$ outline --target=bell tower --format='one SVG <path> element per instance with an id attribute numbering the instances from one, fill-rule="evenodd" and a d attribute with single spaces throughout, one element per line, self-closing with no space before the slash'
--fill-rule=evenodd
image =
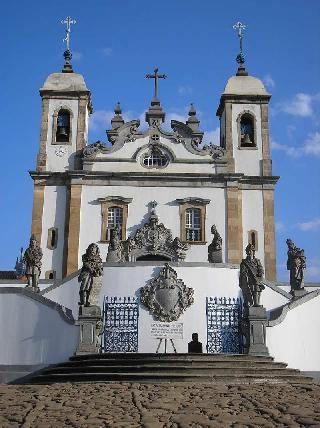
<path id="1" fill-rule="evenodd" d="M 240 42 L 240 52 L 237 56 L 238 69 L 235 76 L 230 77 L 221 96 L 217 114 L 220 120 L 220 144 L 225 148 L 231 182 L 227 184 L 226 195 L 227 225 L 228 257 L 229 262 L 240 263 L 248 243 L 254 245 L 259 258 L 263 261 L 266 279 L 274 280 L 276 276 L 275 251 L 274 190 L 278 177 L 272 177 L 272 164 L 270 156 L 268 107 L 271 96 L 266 90 L 261 80 L 249 75 L 245 67 L 245 60 L 243 52 L 243 33 L 246 27 L 238 21 L 234 27 L 238 34 Z"/>
<path id="2" fill-rule="evenodd" d="M 88 133 L 88 119 L 91 112 L 91 95 L 81 74 L 75 73 L 71 64 L 72 54 L 70 50 L 70 37 L 71 25 L 76 22 L 68 16 L 62 23 L 66 25 L 66 36 L 64 40 L 67 44 L 67 48 L 64 53 L 64 65 L 61 71 L 49 75 L 40 90 L 40 94 L 42 101 L 42 109 L 40 139 L 40 146 L 37 158 L 36 170 L 29 173 L 34 181 L 34 191 L 31 232 L 39 242 L 43 252 L 42 278 L 61 278 L 71 271 L 78 270 L 77 251 L 79 243 L 80 211 L 82 186 L 74 183 L 74 178 L 82 168 L 82 149 L 87 145 Z"/>
<path id="3" fill-rule="evenodd" d="M 49 171 L 56 172 L 61 171 L 82 169 L 79 153 L 87 143 L 88 127 L 88 118 L 91 111 L 91 107 L 90 92 L 86 86 L 83 76 L 74 72 L 71 64 L 72 54 L 69 47 L 71 26 L 75 21 L 68 17 L 62 22 L 67 25 L 65 42 L 67 43 L 67 48 L 64 54 L 65 63 L 61 72 L 53 73 L 49 75 L 40 91 L 40 95 L 42 99 L 42 110 L 40 140 L 40 147 L 37 162 L 37 171 Z"/>

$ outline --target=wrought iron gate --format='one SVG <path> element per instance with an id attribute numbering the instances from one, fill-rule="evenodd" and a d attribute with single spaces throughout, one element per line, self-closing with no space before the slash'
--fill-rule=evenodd
<path id="1" fill-rule="evenodd" d="M 138 315 L 139 317 L 138 300 L 136 297 L 104 297 L 103 314 L 104 328 L 102 340 L 102 352 L 106 353 L 111 352 L 138 352 Z"/>
<path id="2" fill-rule="evenodd" d="M 240 325 L 242 314 L 242 303 L 241 299 L 227 298 L 207 297 L 206 302 L 207 328 L 207 353 L 242 353 L 242 340 L 240 332 Z"/>

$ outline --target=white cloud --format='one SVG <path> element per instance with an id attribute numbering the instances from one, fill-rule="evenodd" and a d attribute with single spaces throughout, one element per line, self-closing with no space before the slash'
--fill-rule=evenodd
<path id="1" fill-rule="evenodd" d="M 315 281 L 319 282 L 320 278 L 320 259 L 318 258 L 312 258 L 308 263 L 308 257 L 307 260 L 307 267 L 305 273 L 305 280 L 308 281 Z"/>
<path id="2" fill-rule="evenodd" d="M 210 131 L 206 131 L 204 134 L 203 142 L 204 144 L 208 144 L 211 143 L 216 145 L 220 145 L 220 127 L 218 127 L 215 129 Z"/>
<path id="3" fill-rule="evenodd" d="M 178 94 L 181 95 L 191 95 L 193 91 L 191 86 L 187 85 L 184 86 L 182 85 L 178 87 Z"/>
<path id="4" fill-rule="evenodd" d="M 298 223 L 298 226 L 300 230 L 305 231 L 315 231 L 320 230 L 320 217 L 318 217 L 308 222 L 300 223 Z"/>
<path id="5" fill-rule="evenodd" d="M 313 115 L 313 108 L 312 103 L 315 98 L 311 95 L 303 93 L 298 93 L 290 100 L 286 102 L 278 104 L 276 107 L 276 111 L 281 111 L 294 116 L 307 117 Z"/>
<path id="6" fill-rule="evenodd" d="M 320 156 L 320 132 L 316 132 L 314 133 L 310 133 L 306 139 L 301 146 L 296 147 L 278 143 L 271 138 L 270 145 L 271 149 L 285 152 L 289 156 L 293 158 L 297 158 L 303 156 L 313 155 L 316 156 Z"/>
<path id="7" fill-rule="evenodd" d="M 82 59 L 81 58 L 83 57 L 83 54 L 82 53 L 77 51 L 73 51 L 72 54 L 72 58 L 74 61 L 78 61 Z"/>
<path id="8" fill-rule="evenodd" d="M 319 154 L 320 156 L 320 132 L 316 132 L 314 133 L 309 135 L 307 139 L 304 143 L 304 145 L 303 149 L 305 154 L 309 154 L 318 156 Z"/>
<path id="9" fill-rule="evenodd" d="M 269 88 L 273 88 L 275 86 L 275 82 L 271 76 L 272 75 L 268 74 L 262 79 L 265 85 Z"/>
<path id="10" fill-rule="evenodd" d="M 106 57 L 111 56 L 113 51 L 111 47 L 105 47 L 100 50 L 100 51 L 102 55 Z"/>
<path id="11" fill-rule="evenodd" d="M 89 121 L 89 129 L 95 131 L 105 131 L 105 130 L 110 128 L 110 124 L 111 120 L 114 115 L 114 111 L 108 110 L 97 110 L 90 116 Z M 125 122 L 128 121 L 133 120 L 135 117 L 134 113 L 130 111 L 122 112 L 122 116 Z"/>
<path id="12" fill-rule="evenodd" d="M 285 152 L 288 156 L 293 157 L 299 157 L 301 154 L 301 148 L 297 148 L 295 147 L 277 143 L 277 142 L 272 139 L 271 138 L 270 145 L 271 149 L 274 150 L 281 151 Z"/>
<path id="13" fill-rule="evenodd" d="M 275 224 L 275 228 L 277 232 L 284 232 L 286 229 L 285 225 L 281 222 L 276 222 Z"/>

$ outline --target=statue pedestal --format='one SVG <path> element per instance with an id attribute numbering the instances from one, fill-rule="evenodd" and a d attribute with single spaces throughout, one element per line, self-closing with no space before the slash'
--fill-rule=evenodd
<path id="1" fill-rule="evenodd" d="M 266 309 L 261 306 L 251 306 L 245 310 L 245 318 L 248 324 L 248 332 L 247 336 L 248 340 L 248 355 L 265 356 L 269 356 L 269 352 L 266 343 L 266 334 L 267 316 Z"/>
<path id="2" fill-rule="evenodd" d="M 295 299 L 303 296 L 307 294 L 307 291 L 303 288 L 299 289 L 294 289 L 290 291 L 290 293 L 293 297 Z"/>
<path id="3" fill-rule="evenodd" d="M 222 250 L 218 250 L 216 251 L 211 251 L 208 255 L 208 261 L 211 263 L 222 263 Z"/>
<path id="4" fill-rule="evenodd" d="M 76 351 L 76 355 L 79 355 L 95 353 L 99 353 L 100 351 L 99 335 L 100 331 L 98 322 L 102 322 L 101 310 L 99 306 L 94 305 L 89 307 L 80 306 L 79 311 L 79 316 L 77 324 L 80 326 L 80 334 L 78 347 Z"/>

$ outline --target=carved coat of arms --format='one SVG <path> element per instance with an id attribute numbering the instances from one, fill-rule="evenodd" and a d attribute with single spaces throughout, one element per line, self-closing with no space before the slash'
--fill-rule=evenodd
<path id="1" fill-rule="evenodd" d="M 194 291 L 192 288 L 186 286 L 181 279 L 178 279 L 176 271 L 166 263 L 164 267 L 160 272 L 159 276 L 151 281 L 147 286 L 140 288 L 140 300 L 143 305 L 147 307 L 156 319 L 160 321 L 169 322 L 176 321 L 180 316 L 194 301 L 193 297 Z"/>

